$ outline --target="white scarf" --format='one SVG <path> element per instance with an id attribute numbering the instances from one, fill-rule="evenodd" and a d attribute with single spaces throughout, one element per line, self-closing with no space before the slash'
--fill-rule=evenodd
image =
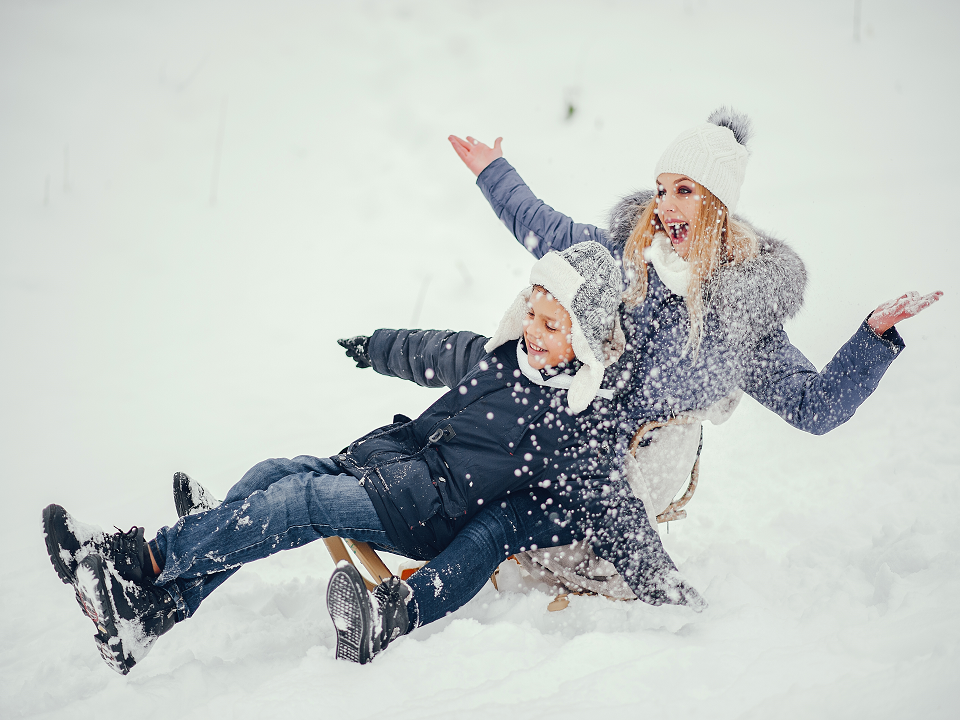
<path id="1" fill-rule="evenodd" d="M 653 241 L 644 253 L 644 258 L 653 265 L 660 279 L 671 292 L 682 297 L 686 296 L 690 281 L 691 270 L 688 262 L 677 254 L 666 234 L 659 231 L 654 237 Z"/>
<path id="2" fill-rule="evenodd" d="M 517 356 L 520 369 L 523 375 L 536 384 L 553 388 L 568 390 L 571 386 L 575 376 L 567 373 L 559 373 L 545 380 L 539 371 L 530 365 L 527 354 L 523 349 L 522 339 L 517 341 Z M 607 399 L 613 399 L 613 390 L 602 388 L 597 390 L 597 396 Z"/>

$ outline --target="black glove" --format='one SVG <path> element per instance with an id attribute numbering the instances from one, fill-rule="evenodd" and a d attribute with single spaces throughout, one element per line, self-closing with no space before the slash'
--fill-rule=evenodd
<path id="1" fill-rule="evenodd" d="M 358 368 L 367 368 L 371 367 L 370 358 L 368 352 L 370 337 L 361 335 L 346 339 L 337 339 L 338 344 L 344 348 L 348 357 L 355 361 Z"/>

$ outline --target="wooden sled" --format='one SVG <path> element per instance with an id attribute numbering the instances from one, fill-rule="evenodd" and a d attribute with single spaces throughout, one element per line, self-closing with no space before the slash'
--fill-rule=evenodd
<path id="1" fill-rule="evenodd" d="M 379 584 L 393 576 L 392 572 L 386 566 L 376 552 L 368 543 L 356 541 L 349 539 L 344 540 L 338 537 L 330 537 L 323 540 L 335 564 L 346 561 L 356 566 L 355 557 L 359 559 L 362 565 L 374 580 L 363 577 L 367 589 L 371 591 Z"/>
<path id="2" fill-rule="evenodd" d="M 360 574 L 368 590 L 372 591 L 377 585 L 394 576 L 376 552 L 368 543 L 335 537 L 325 538 L 324 542 L 335 564 L 345 561 L 350 563 L 359 569 L 355 560 L 359 560 L 361 565 L 373 579 L 373 581 Z M 400 578 L 405 581 L 420 568 L 409 568 L 401 571 Z M 497 589 L 496 575 L 500 572 L 498 568 L 491 576 L 491 582 Z"/>

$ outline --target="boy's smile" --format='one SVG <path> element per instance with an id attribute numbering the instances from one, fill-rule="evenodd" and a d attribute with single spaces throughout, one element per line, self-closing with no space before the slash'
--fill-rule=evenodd
<path id="1" fill-rule="evenodd" d="M 576 357 L 572 347 L 571 324 L 569 314 L 557 300 L 542 287 L 535 285 L 528 301 L 527 315 L 523 322 L 523 331 L 529 364 L 537 370 L 549 367 L 556 367 L 563 363 L 568 363 Z"/>

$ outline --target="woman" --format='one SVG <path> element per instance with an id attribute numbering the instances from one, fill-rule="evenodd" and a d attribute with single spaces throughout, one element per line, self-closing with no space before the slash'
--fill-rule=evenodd
<path id="1" fill-rule="evenodd" d="M 748 158 L 749 120 L 722 107 L 705 122 L 681 133 L 662 154 L 654 170 L 657 192 L 640 192 L 624 198 L 612 212 L 608 230 L 577 223 L 538 200 L 502 155 L 500 137 L 492 148 L 471 138 L 449 137 L 454 150 L 472 172 L 495 212 L 525 247 L 536 256 L 586 240 L 603 243 L 622 264 L 625 289 L 620 319 L 626 335 L 622 403 L 617 456 L 627 460 L 627 447 L 637 429 L 646 422 L 693 414 L 701 416 L 720 404 L 731 411 L 743 390 L 796 427 L 820 435 L 844 423 L 875 389 L 887 367 L 905 346 L 894 325 L 920 312 L 941 297 L 940 291 L 923 297 L 912 292 L 878 307 L 820 373 L 790 342 L 781 324 L 800 310 L 806 280 L 803 262 L 788 246 L 734 216 Z M 652 522 L 674 496 L 684 475 L 653 474 L 669 484 L 668 488 L 644 487 L 627 471 L 633 491 L 645 501 Z M 541 554 L 539 564 L 560 574 L 578 563 L 567 552 L 565 568 Z M 610 576 L 610 567 L 600 567 L 598 576 Z M 588 553 L 584 565 L 595 564 Z"/>

